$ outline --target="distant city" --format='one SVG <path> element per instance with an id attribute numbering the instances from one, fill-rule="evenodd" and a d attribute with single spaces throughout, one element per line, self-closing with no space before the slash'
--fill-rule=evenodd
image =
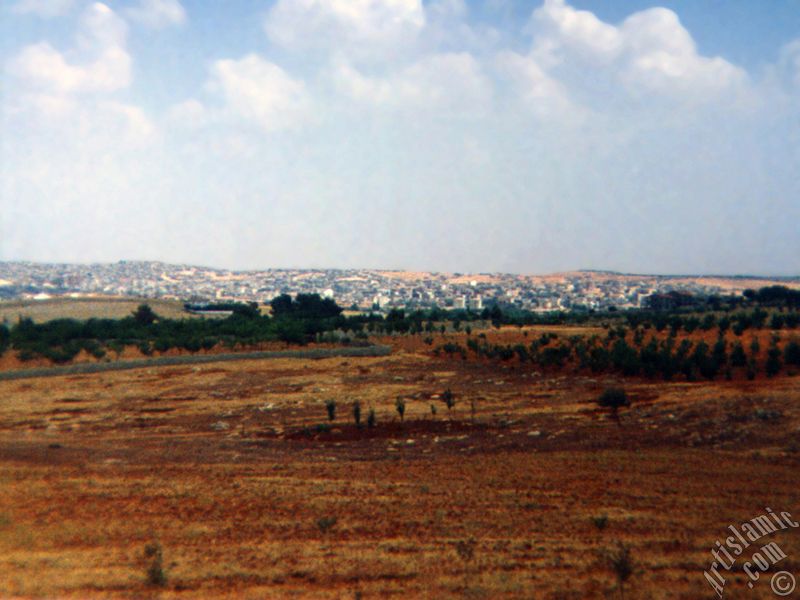
<path id="1" fill-rule="evenodd" d="M 264 303 L 281 294 L 314 293 L 333 299 L 343 308 L 355 310 L 376 310 L 432 308 L 481 310 L 495 304 L 540 312 L 577 309 L 641 308 L 650 295 L 678 291 L 701 295 L 741 294 L 744 290 L 778 283 L 800 288 L 800 277 L 784 278 L 739 276 L 634 275 L 600 271 L 578 271 L 548 275 L 428 273 L 366 269 L 277 269 L 238 271 L 157 262 L 121 261 L 113 264 L 54 264 L 23 262 L 0 262 L 0 300 L 44 300 L 57 297 L 121 296 L 180 300 L 186 302 L 242 301 Z"/>

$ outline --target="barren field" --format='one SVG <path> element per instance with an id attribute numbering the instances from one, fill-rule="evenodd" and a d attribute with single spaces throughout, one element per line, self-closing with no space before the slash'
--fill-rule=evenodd
<path id="1" fill-rule="evenodd" d="M 130 316 L 140 304 L 145 303 L 150 305 L 157 314 L 170 318 L 190 318 L 190 314 L 184 312 L 182 303 L 177 301 L 150 299 L 138 299 L 106 297 L 107 298 L 58 298 L 36 301 L 8 301 L 0 302 L 0 324 L 4 321 L 14 323 L 21 317 L 29 317 L 35 322 L 43 322 L 55 319 L 68 318 L 83 320 L 90 318 L 103 318 L 116 319 Z"/>
<path id="2" fill-rule="evenodd" d="M 620 590 L 606 556 L 622 542 L 629 547 L 634 571 L 624 588 L 624 598 L 715 598 L 703 575 L 713 559 L 710 553 L 729 525 L 746 522 L 769 508 L 800 515 L 797 469 L 800 464 L 800 378 L 707 383 L 648 383 L 540 374 L 529 367 L 443 359 L 400 347 L 389 357 L 249 361 L 0 382 L 0 596 L 50 598 L 620 598 Z M 617 423 L 593 403 L 607 385 L 623 383 L 634 402 Z M 767 574 L 751 590 L 738 566 L 726 585 L 727 598 L 774 598 Z M 800 530 L 790 529 L 770 536 L 788 554 L 779 567 L 800 576 Z M 152 566 L 154 542 L 163 554 L 164 585 L 147 583 Z M 440 396 L 449 387 L 456 395 L 456 406 L 449 412 Z M 329 427 L 324 403 L 335 399 L 338 413 Z M 362 427 L 353 424 L 352 403 L 362 404 Z M 407 399 L 403 423 L 394 407 L 398 395 Z M 373 428 L 365 425 L 371 407 L 378 421 Z"/>

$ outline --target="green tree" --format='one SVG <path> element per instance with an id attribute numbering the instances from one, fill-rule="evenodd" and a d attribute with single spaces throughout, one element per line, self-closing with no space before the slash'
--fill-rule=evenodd
<path id="1" fill-rule="evenodd" d="M 158 320 L 158 316 L 148 304 L 141 304 L 133 313 L 133 318 L 137 324 L 147 326 L 152 324 Z"/>
<path id="2" fill-rule="evenodd" d="M 0 357 L 8 347 L 10 343 L 10 333 L 8 329 L 4 324 L 0 324 Z"/>
<path id="3" fill-rule="evenodd" d="M 612 387 L 610 388 L 606 388 L 598 399 L 597 402 L 599 406 L 610 409 L 612 418 L 614 418 L 618 423 L 620 422 L 618 412 L 620 408 L 630 406 L 630 402 L 624 389 Z"/>
<path id="4" fill-rule="evenodd" d="M 733 347 L 730 358 L 732 366 L 737 367 L 742 367 L 746 366 L 747 362 L 747 358 L 742 344 L 740 341 L 736 341 Z"/>
<path id="5" fill-rule="evenodd" d="M 782 366 L 781 353 L 777 346 L 778 345 L 772 345 L 767 352 L 767 358 L 765 368 L 767 376 L 772 377 L 778 374 Z"/>
<path id="6" fill-rule="evenodd" d="M 790 340 L 787 344 L 784 350 L 784 359 L 786 364 L 794 366 L 800 366 L 800 344 L 795 340 Z"/>

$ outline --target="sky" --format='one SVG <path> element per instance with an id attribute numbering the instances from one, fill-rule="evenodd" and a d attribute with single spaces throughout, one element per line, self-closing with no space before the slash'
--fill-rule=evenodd
<path id="1" fill-rule="evenodd" d="M 428 271 L 545 273 L 576 269 L 598 269 L 640 273 L 800 275 L 800 4 L 795 0 L 655 0 L 483 0 L 228 0 L 219 3 L 196 0 L 0 0 L 0 259 L 77 263 L 152 260 L 230 268 L 380 268 Z"/>

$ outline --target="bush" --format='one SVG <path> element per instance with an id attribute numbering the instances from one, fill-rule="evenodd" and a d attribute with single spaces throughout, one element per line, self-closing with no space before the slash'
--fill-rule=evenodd
<path id="1" fill-rule="evenodd" d="M 336 407 L 336 403 L 334 399 L 329 399 L 325 401 L 325 405 L 329 421 L 334 421 L 335 419 Z"/>
<path id="2" fill-rule="evenodd" d="M 468 540 L 461 540 L 456 543 L 456 553 L 463 562 L 470 562 L 474 558 L 476 543 L 474 539 L 470 539 Z"/>
<path id="3" fill-rule="evenodd" d="M 454 407 L 455 403 L 455 396 L 452 391 L 448 387 L 442 395 L 442 399 L 445 403 L 449 411 Z"/>
<path id="4" fill-rule="evenodd" d="M 402 422 L 404 419 L 404 415 L 406 407 L 405 400 L 401 397 L 397 397 L 395 406 L 398 413 Z"/>
<path id="5" fill-rule="evenodd" d="M 149 585 L 161 587 L 166 585 L 167 579 L 163 569 L 163 558 L 162 549 L 159 543 L 155 542 L 146 545 L 144 551 L 145 558 L 150 560 L 146 573 L 147 582 Z"/>
<path id="6" fill-rule="evenodd" d="M 335 526 L 338 520 L 334 515 L 330 517 L 323 517 L 317 520 L 317 526 L 321 533 L 325 533 L 331 529 Z"/>
<path id="7" fill-rule="evenodd" d="M 606 388 L 598 399 L 597 402 L 599 406 L 610 409 L 612 417 L 618 421 L 619 421 L 618 411 L 620 408 L 630 406 L 630 402 L 624 389 L 611 387 L 613 388 Z"/>
<path id="8" fill-rule="evenodd" d="M 621 595 L 624 597 L 624 584 L 633 574 L 633 562 L 630 553 L 630 548 L 620 543 L 616 551 L 608 552 L 606 558 L 609 565 L 613 570 L 617 580 Z"/>

